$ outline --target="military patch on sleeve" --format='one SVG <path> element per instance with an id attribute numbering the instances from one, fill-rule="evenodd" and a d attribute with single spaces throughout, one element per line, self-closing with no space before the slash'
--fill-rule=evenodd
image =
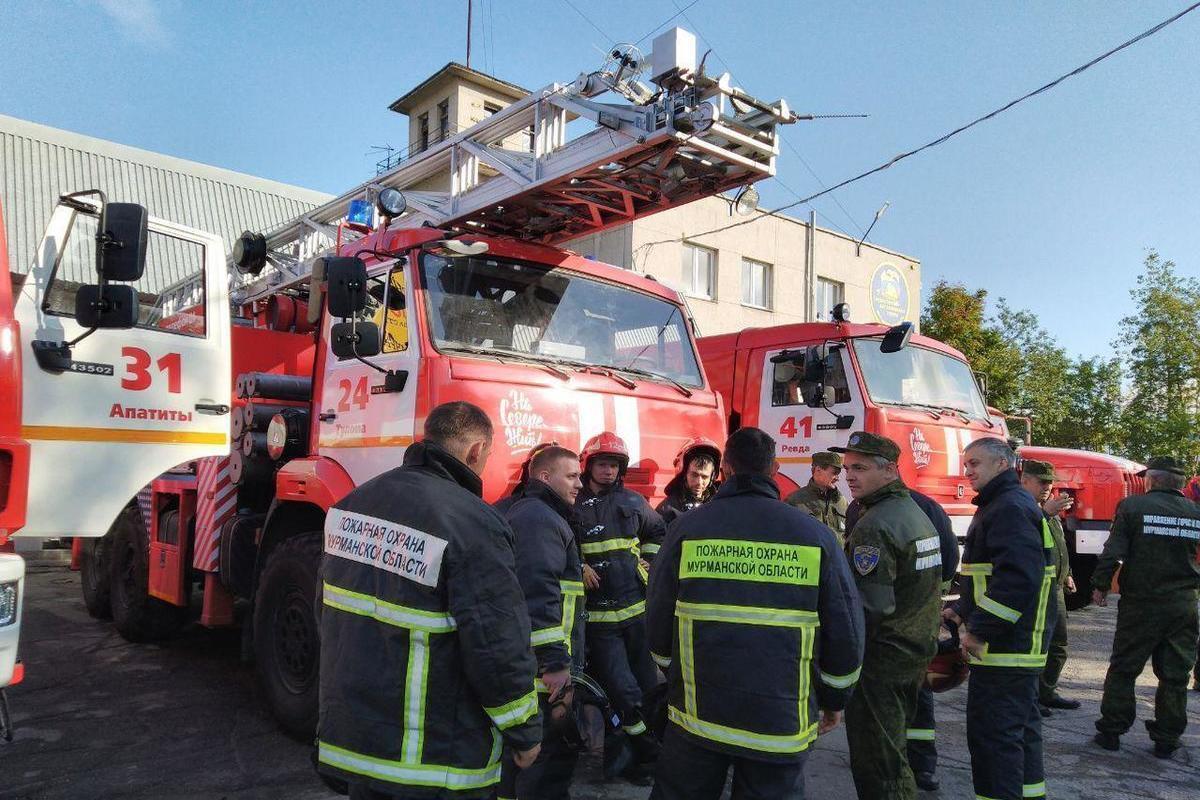
<path id="1" fill-rule="evenodd" d="M 853 555 L 853 562 L 856 569 L 861 575 L 865 576 L 874 570 L 878 563 L 880 558 L 880 548 L 866 545 L 859 545 L 854 548 Z"/>

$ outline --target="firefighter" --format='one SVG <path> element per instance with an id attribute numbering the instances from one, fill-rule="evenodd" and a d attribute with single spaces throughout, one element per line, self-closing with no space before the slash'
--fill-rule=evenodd
<path id="1" fill-rule="evenodd" d="M 1200 509 L 1181 494 L 1186 475 L 1175 458 L 1153 457 L 1144 473 L 1150 490 L 1146 494 L 1127 497 L 1117 506 L 1111 530 L 1092 577 L 1093 602 L 1103 607 L 1116 567 L 1121 562 L 1119 584 L 1121 596 L 1109 668 L 1106 676 L 1095 741 L 1107 750 L 1119 750 L 1119 737 L 1131 727 L 1135 717 L 1134 682 L 1150 657 L 1159 682 L 1155 698 L 1155 718 L 1144 723 L 1154 744 L 1154 755 L 1169 759 L 1179 747 L 1179 739 L 1186 727 L 1187 680 L 1198 646 L 1197 596 L 1200 589 L 1200 566 L 1196 559 L 1200 530 Z"/>
<path id="2" fill-rule="evenodd" d="M 937 759 L 935 710 L 933 697 L 934 689 L 927 680 L 921 684 L 914 713 L 909 719 L 906 731 L 906 755 L 918 789 L 934 792 L 941 786 L 936 776 Z M 937 500 L 908 487 L 909 495 L 931 522 L 938 534 L 941 563 L 941 594 L 949 593 L 958 570 L 959 558 L 958 542 L 949 517 Z M 848 536 L 861 513 L 861 504 L 856 499 L 848 506 L 846 518 Z M 943 653 L 943 644 L 939 640 L 938 653 Z M 958 652 L 957 643 L 953 651 Z"/>
<path id="3" fill-rule="evenodd" d="M 530 465 L 539 452 L 547 447 L 558 446 L 557 441 L 537 443 L 529 452 L 526 459 L 521 465 L 518 481 L 509 494 L 493 503 L 493 507 L 502 514 L 506 514 L 515 502 L 521 498 L 530 479 L 529 475 Z"/>
<path id="4" fill-rule="evenodd" d="M 845 711 L 851 767 L 858 797 L 867 800 L 916 797 L 915 777 L 907 759 L 907 721 L 915 715 L 918 693 L 935 652 L 940 618 L 941 555 L 938 533 L 928 517 L 911 498 L 898 473 L 899 445 L 885 437 L 861 431 L 851 434 L 845 447 L 833 450 L 844 454 L 848 487 L 863 510 L 846 541 L 846 552 L 853 568 L 866 619 L 866 645 L 860 682 Z"/>
<path id="5" fill-rule="evenodd" d="M 648 630 L 653 656 L 668 675 L 669 721 L 652 797 L 662 800 L 716 800 L 722 793 L 731 767 L 734 798 L 803 798 L 803 762 L 816 736 L 836 727 L 859 674 L 863 649 L 862 610 L 846 561 L 832 533 L 803 512 L 782 503 L 772 475 L 775 462 L 775 440 L 757 428 L 743 428 L 728 437 L 722 466 L 725 478 L 713 501 L 674 522 L 652 573 L 648 604 Z"/>
<path id="6" fill-rule="evenodd" d="M 676 475 L 665 487 L 665 498 L 656 509 L 664 524 L 668 525 L 681 515 L 711 500 L 718 487 L 716 475 L 721 459 L 720 449 L 713 441 L 699 437 L 690 441 L 681 449 L 674 462 Z M 656 547 L 652 544 L 648 546 L 652 550 Z"/>
<path id="7" fill-rule="evenodd" d="M 1055 624 L 1055 609 L 1050 596 L 1056 573 L 1053 558 L 1053 542 L 1043 514 L 1033 497 L 1022 489 L 1015 469 L 1016 455 L 1006 442 L 993 436 L 974 440 L 963 452 L 964 473 L 977 493 L 973 501 L 977 507 L 967 534 L 960 570 L 960 599 L 942 615 L 964 629 L 959 638 L 971 666 L 967 703 L 967 735 L 976 796 L 999 800 L 1045 797 L 1041 725 L 1037 703 L 1038 679 L 1045 666 L 1048 641 Z"/>
<path id="8" fill-rule="evenodd" d="M 1042 510 L 1054 543 L 1055 583 L 1053 589 L 1056 618 L 1048 649 L 1046 665 L 1039 679 L 1039 711 L 1045 717 L 1052 713 L 1051 709 L 1076 710 L 1082 705 L 1078 700 L 1063 697 L 1057 693 L 1057 685 L 1068 655 L 1067 612 L 1064 592 L 1075 590 L 1064 532 L 1058 514 L 1072 505 L 1072 499 L 1065 493 L 1051 499 L 1050 492 L 1056 477 L 1053 464 L 1024 458 L 1021 462 L 1021 485 L 1035 498 Z"/>
<path id="9" fill-rule="evenodd" d="M 785 500 L 788 504 L 802 509 L 833 530 L 841 544 L 845 542 L 847 503 L 836 484 L 843 467 L 841 455 L 835 452 L 827 451 L 815 453 L 812 458 L 811 476 L 807 485 L 791 493 Z"/>
<path id="10" fill-rule="evenodd" d="M 604 432 L 586 441 L 580 456 L 584 485 L 575 502 L 582 536 L 583 569 L 588 619 L 586 628 L 587 656 L 590 671 L 607 695 L 639 763 L 654 761 L 659 747 L 648 731 L 642 712 L 643 695 L 653 689 L 658 679 L 645 639 L 645 589 L 651 560 L 665 533 L 662 520 L 641 495 L 622 486 L 629 461 L 628 450 L 623 440 L 612 432 Z M 613 764 L 613 748 L 606 746 L 606 756 Z M 636 771 L 627 774 L 640 778 Z"/>
<path id="11" fill-rule="evenodd" d="M 582 571 L 576 538 L 574 503 L 581 486 L 579 459 L 573 451 L 551 444 L 540 448 L 529 464 L 525 489 L 506 514 L 515 536 L 516 566 L 532 626 L 530 641 L 538 664 L 539 698 L 545 728 L 541 752 L 532 767 L 520 772 L 507 760 L 498 797 L 527 800 L 567 798 L 576 760 L 576 752 L 564 739 L 560 728 L 572 704 L 571 675 L 583 668 L 584 639 Z"/>
<path id="12" fill-rule="evenodd" d="M 493 425 L 481 409 L 464 401 L 436 406 L 425 420 L 423 440 L 407 448 L 402 465 L 365 482 L 337 503 L 326 516 L 320 623 L 321 656 L 318 761 L 323 774 L 349 783 L 351 798 L 470 798 L 490 796 L 500 776 L 500 740 L 512 750 L 517 767 L 528 767 L 540 752 L 541 729 L 535 681 L 536 663 L 530 648 L 530 620 L 514 568 L 513 535 L 505 520 L 481 499 L 481 473 L 491 451 Z"/>

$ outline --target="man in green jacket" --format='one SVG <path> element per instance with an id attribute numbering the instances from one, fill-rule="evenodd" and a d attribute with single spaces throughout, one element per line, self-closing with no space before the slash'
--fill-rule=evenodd
<path id="1" fill-rule="evenodd" d="M 813 454 L 811 478 L 807 485 L 790 494 L 786 499 L 787 503 L 803 510 L 833 530 L 840 544 L 844 544 L 846 527 L 847 501 L 837 487 L 837 481 L 843 467 L 842 457 L 836 452 L 825 451 Z"/>
<path id="2" fill-rule="evenodd" d="M 1095 741 L 1107 750 L 1119 750 L 1119 737 L 1131 727 L 1136 715 L 1134 683 L 1151 657 L 1159 682 L 1155 699 L 1155 719 L 1145 722 L 1157 757 L 1171 758 L 1187 725 L 1187 679 L 1197 652 L 1198 626 L 1197 601 L 1200 590 L 1200 566 L 1196 558 L 1200 534 L 1200 509 L 1182 495 L 1187 473 L 1173 457 L 1152 457 L 1145 472 L 1149 493 L 1124 498 L 1116 509 L 1111 531 L 1093 574 L 1093 602 L 1103 607 L 1118 563 L 1122 566 L 1119 581 L 1121 597 L 1110 665 L 1107 673 Z"/>
<path id="3" fill-rule="evenodd" d="M 863 603 L 866 625 L 866 645 L 859 685 L 846 708 L 846 722 L 852 772 L 859 800 L 906 800 L 916 797 L 916 780 L 907 759 L 907 720 L 913 716 L 929 661 L 935 653 L 940 617 L 941 557 L 939 535 L 922 509 L 912 500 L 898 473 L 899 446 L 888 438 L 860 431 L 850 435 L 846 447 L 834 450 L 845 454 L 848 489 L 864 510 L 847 539 L 846 550 Z"/>
<path id="4" fill-rule="evenodd" d="M 1057 693 L 1057 685 L 1068 655 L 1067 616 L 1065 593 L 1075 589 L 1070 567 L 1070 562 L 1062 524 L 1057 514 L 1070 507 L 1073 501 L 1068 494 L 1050 498 L 1052 485 L 1056 478 L 1053 464 L 1025 458 L 1021 463 L 1021 486 L 1034 497 L 1042 511 L 1054 545 L 1054 563 L 1055 569 L 1054 600 L 1057 610 L 1056 619 L 1048 648 L 1046 664 L 1039 679 L 1039 709 L 1042 716 L 1050 716 L 1052 709 L 1074 710 L 1080 708 L 1080 701 L 1063 697 Z"/>

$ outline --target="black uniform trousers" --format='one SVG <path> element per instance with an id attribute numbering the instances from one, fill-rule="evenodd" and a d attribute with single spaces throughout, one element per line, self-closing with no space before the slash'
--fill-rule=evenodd
<path id="1" fill-rule="evenodd" d="M 906 734 L 906 746 L 908 763 L 913 773 L 935 773 L 937 764 L 937 751 L 935 737 L 935 717 L 933 691 L 923 683 L 918 693 L 914 714 L 910 717 Z"/>
<path id="2" fill-rule="evenodd" d="M 530 767 L 523 770 L 518 769 L 507 752 L 504 757 L 500 782 L 495 797 L 499 800 L 568 800 L 570 787 L 578 757 L 577 751 L 563 740 L 562 736 L 553 730 L 550 723 L 551 708 L 545 695 L 539 695 L 539 704 L 543 722 L 543 742 L 538 756 Z"/>
<path id="3" fill-rule="evenodd" d="M 645 618 L 640 615 L 632 619 L 618 624 L 601 623 L 588 625 L 586 631 L 587 665 L 589 674 L 596 679 L 607 695 L 610 703 L 620 718 L 622 725 L 628 728 L 642 723 L 640 712 L 644 694 L 650 692 L 657 684 L 657 677 L 646 639 Z M 632 733 L 641 731 L 626 731 Z"/>
<path id="4" fill-rule="evenodd" d="M 705 747 L 682 733 L 673 725 L 669 725 L 664 738 L 663 749 L 658 762 L 655 784 L 650 796 L 651 800 L 719 800 L 724 790 L 730 768 L 733 772 L 732 800 L 802 800 L 804 796 L 804 765 L 807 754 L 803 753 L 798 761 L 773 762 L 732 755 Z"/>
<path id="5" fill-rule="evenodd" d="M 967 717 L 967 738 L 971 759 L 975 795 L 991 800 L 1016 800 L 1045 797 L 1041 719 L 1037 701 L 1040 670 L 1034 669 L 972 665 L 968 682 Z"/>
<path id="6" fill-rule="evenodd" d="M 1190 662 L 1195 652 L 1199 626 L 1195 593 L 1189 593 L 1179 598 L 1149 599 L 1122 597 L 1119 602 L 1117 622 L 1110 664 L 1106 675 L 1101 706 L 1101 719 L 1096 722 L 1096 729 L 1121 736 L 1132 726 L 1136 711 L 1134 684 L 1149 659 L 1158 682 L 1155 698 L 1155 719 L 1145 722 L 1152 741 L 1170 746 L 1176 746 L 1187 725 L 1187 684 Z"/>

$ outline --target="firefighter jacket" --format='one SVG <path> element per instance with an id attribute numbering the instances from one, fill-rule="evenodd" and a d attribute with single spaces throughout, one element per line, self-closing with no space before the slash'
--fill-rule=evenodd
<path id="1" fill-rule="evenodd" d="M 863 655 L 863 625 L 861 605 L 844 557 L 832 533 L 804 512 L 780 502 L 778 488 L 768 476 L 736 475 L 723 483 L 713 501 L 673 522 L 650 578 L 646 635 L 652 655 L 668 676 L 668 717 L 678 730 L 701 746 L 733 755 L 771 761 L 799 761 L 816 737 L 819 710 L 843 710 L 858 677 Z"/>
<path id="2" fill-rule="evenodd" d="M 871 667 L 901 674 L 927 664 L 936 652 L 937 633 L 940 626 L 942 563 L 939 536 L 930 520 L 912 498 L 902 482 L 897 480 L 860 499 L 862 514 L 847 539 L 846 549 L 864 608 L 867 641 L 864 662 Z"/>
<path id="3" fill-rule="evenodd" d="M 711 500 L 719 486 L 715 482 L 711 484 L 702 496 L 695 495 L 687 487 L 685 474 L 678 474 L 664 487 L 665 498 L 655 509 L 662 519 L 664 527 L 668 525 L 681 515 Z"/>
<path id="4" fill-rule="evenodd" d="M 521 496 L 510 508 L 506 516 L 514 532 L 517 574 L 524 594 L 532 628 L 530 642 L 537 660 L 539 674 L 556 671 L 572 666 L 582 667 L 584 622 L 582 570 L 573 522 L 575 517 L 573 508 L 541 480 L 530 479 Z"/>
<path id="5" fill-rule="evenodd" d="M 575 507 L 582 533 L 581 548 L 584 561 L 598 573 L 601 586 L 586 593 L 588 624 L 621 624 L 644 614 L 647 574 L 638 561 L 641 557 L 651 563 L 661 544 L 665 530 L 661 518 L 648 504 L 643 496 L 626 488 L 619 481 L 610 489 L 594 494 L 586 485 L 577 497 Z"/>
<path id="6" fill-rule="evenodd" d="M 1054 562 L 1056 579 L 1058 586 L 1065 587 L 1071 575 L 1070 559 L 1063 527 L 1059 517 L 1046 515 L 1046 519 L 1054 546 Z"/>
<path id="7" fill-rule="evenodd" d="M 1155 489 L 1145 494 L 1127 497 L 1117 506 L 1110 534 L 1092 576 L 1092 587 L 1108 592 L 1118 562 L 1122 562 L 1119 580 L 1122 598 L 1175 598 L 1195 594 L 1200 585 L 1200 565 L 1197 561 L 1197 552 L 1200 541 L 1200 508 L 1177 490 Z"/>
<path id="8" fill-rule="evenodd" d="M 1049 601 L 1056 576 L 1053 539 L 1044 515 L 1033 497 L 1021 487 L 1017 473 L 1010 469 L 992 479 L 973 500 L 977 507 L 967 533 L 960 570 L 962 595 L 953 608 L 972 634 L 985 642 L 983 657 L 970 657 L 970 663 L 991 666 L 1042 669 L 1045 663 L 1048 644 L 1055 626 L 1057 606 Z"/>
<path id="9" fill-rule="evenodd" d="M 785 500 L 788 504 L 804 510 L 835 532 L 840 542 L 844 542 L 846 533 L 847 501 L 836 486 L 824 491 L 810 479 L 807 485 L 790 494 Z"/>
<path id="10" fill-rule="evenodd" d="M 407 448 L 403 465 L 362 484 L 334 506 L 326 516 L 320 623 L 321 646 L 318 757 L 321 771 L 389 793 L 422 798 L 487 797 L 500 776 L 502 743 L 524 751 L 541 740 L 529 617 L 514 568 L 513 535 L 505 520 L 481 499 L 481 478 L 439 446 L 422 441 Z"/>

